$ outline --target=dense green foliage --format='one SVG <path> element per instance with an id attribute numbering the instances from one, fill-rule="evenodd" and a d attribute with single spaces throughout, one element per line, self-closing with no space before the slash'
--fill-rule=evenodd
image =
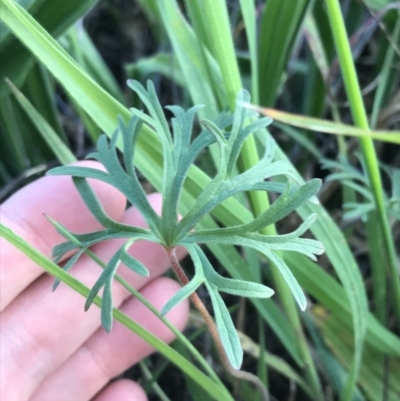
<path id="1" fill-rule="evenodd" d="M 191 281 L 164 307 L 164 313 L 205 283 L 223 342 L 235 368 L 240 366 L 243 353 L 257 357 L 257 366 L 247 363 L 277 398 L 287 397 L 290 379 L 300 389 L 293 399 L 323 400 L 328 393 L 341 400 L 397 400 L 399 396 L 400 348 L 400 293 L 398 239 L 400 197 L 398 107 L 400 23 L 398 5 L 387 0 L 351 1 L 326 0 L 306 1 L 269 0 L 264 5 L 254 1 L 187 0 L 181 8 L 176 1 L 137 1 L 137 6 L 155 44 L 153 51 L 124 67 L 135 96 L 127 95 L 110 71 L 84 28 L 71 25 L 92 7 L 94 0 L 71 1 L 54 8 L 55 2 L 43 0 L 22 1 L 0 0 L 1 14 L 0 56 L 3 61 L 1 73 L 13 82 L 1 82 L 0 148 L 0 178 L 4 197 L 15 189 L 21 174 L 29 175 L 56 158 L 65 165 L 77 156 L 74 139 L 60 122 L 59 115 L 77 115 L 87 143 L 97 143 L 97 152 L 90 155 L 104 164 L 108 172 L 75 167 L 58 167 L 49 173 L 71 175 L 86 204 L 105 230 L 78 236 L 53 221 L 67 241 L 55 249 L 56 262 L 67 251 L 79 249 L 60 272 L 4 229 L 0 233 L 37 260 L 58 279 L 77 289 L 80 285 L 66 272 L 93 243 L 118 236 L 128 240 L 109 262 L 92 290 L 79 290 L 87 299 L 86 307 L 101 300 L 95 295 L 104 287 L 101 304 L 103 324 L 108 331 L 118 311 L 112 309 L 111 283 L 121 262 L 143 276 L 149 272 L 126 252 L 135 240 L 144 239 L 162 244 L 167 249 L 180 245 L 187 248 L 195 267 Z M 122 317 L 130 328 L 140 333 L 202 388 L 187 382 L 194 399 L 202 399 L 205 391 L 221 400 L 232 398 L 202 357 L 194 353 L 187 342 L 181 358 Z M 118 188 L 146 219 L 149 229 L 124 226 L 105 215 L 85 178 L 100 179 Z M 247 308 L 259 331 L 240 324 L 236 333 L 230 314 L 237 302 L 219 292 L 250 297 Z M 164 196 L 162 217 L 156 215 L 147 201 L 137 170 Z M 269 117 L 260 118 L 244 104 L 251 102 L 249 96 Z M 234 396 L 255 399 L 254 389 L 242 386 Z M 280 374 L 279 386 L 269 382 L 270 369 Z M 197 374 L 192 359 L 199 362 L 208 376 Z M 314 196 L 321 187 L 319 177 L 329 176 L 319 193 L 320 205 Z M 379 76 L 377 88 L 360 90 Z M 145 89 L 141 84 L 150 77 L 156 84 Z M 309 228 L 316 240 L 300 238 Z M 311 260 L 324 249 L 326 253 L 317 264 Z M 294 218 L 294 210 L 305 221 L 299 225 Z M 342 226 L 336 211 L 351 224 Z M 272 346 L 270 338 L 275 337 L 280 346 Z M 264 106 L 285 109 L 285 113 Z M 140 111 L 143 103 L 149 114 Z M 374 145 L 372 138 L 384 141 Z M 172 103 L 180 106 L 161 107 Z"/>

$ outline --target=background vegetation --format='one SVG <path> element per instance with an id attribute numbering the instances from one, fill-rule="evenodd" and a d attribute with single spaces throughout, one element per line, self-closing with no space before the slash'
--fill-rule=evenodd
<path id="1" fill-rule="evenodd" d="M 400 296 L 399 270 L 400 216 L 400 32 L 399 3 L 385 0 L 296 0 L 184 1 L 72 0 L 63 3 L 47 0 L 0 0 L 1 19 L 0 50 L 1 65 L 0 166 L 1 201 L 60 162 L 68 163 L 89 153 L 101 132 L 111 135 L 119 114 L 127 119 L 130 106 L 141 107 L 139 100 L 126 88 L 125 79 L 153 80 L 163 105 L 178 104 L 187 109 L 194 104 L 206 104 L 201 116 L 212 119 L 224 108 L 233 109 L 236 95 L 242 86 L 251 92 L 253 104 L 264 107 L 259 110 L 275 119 L 270 131 L 261 130 L 247 140 L 237 169 L 244 170 L 255 164 L 262 153 L 266 135 L 272 135 L 279 146 L 275 159 L 291 161 L 293 173 L 304 179 L 325 178 L 319 197 L 322 206 L 306 204 L 277 227 L 269 226 L 263 234 L 288 233 L 312 212 L 319 215 L 311 233 L 325 245 L 326 252 L 316 263 L 288 251 L 282 255 L 308 296 L 308 311 L 300 313 L 288 289 L 273 266 L 256 254 L 227 246 L 210 246 L 208 250 L 221 274 L 271 285 L 278 293 L 271 300 L 242 300 L 229 296 L 225 298 L 235 318 L 245 352 L 244 369 L 257 373 L 277 400 L 398 400 L 400 396 Z M 171 348 L 142 333 L 163 354 L 152 357 L 127 373 L 128 377 L 140 378 L 151 398 L 167 400 L 257 399 L 257 392 L 251 385 L 235 383 L 221 366 L 201 320 L 194 312 L 185 334 L 203 355 L 192 357 L 187 340 L 180 337 Z M 267 208 L 271 200 L 259 192 L 227 201 L 201 223 L 206 227 L 244 223 Z M 136 161 L 147 192 L 160 189 L 162 165 L 160 146 L 151 130 L 146 127 L 137 144 Z M 182 214 L 215 172 L 213 148 L 190 171 L 183 196 Z M 85 294 L 85 289 L 3 228 L 1 233 L 42 264 L 49 271 Z M 141 330 L 115 311 L 115 315 L 133 330 Z"/>

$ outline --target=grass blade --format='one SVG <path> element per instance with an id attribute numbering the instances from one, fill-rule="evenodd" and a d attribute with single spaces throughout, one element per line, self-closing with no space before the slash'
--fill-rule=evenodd
<path id="1" fill-rule="evenodd" d="M 70 164 L 77 160 L 74 155 L 49 124 L 12 82 L 6 79 L 6 81 L 13 93 L 20 106 L 25 110 L 31 121 L 36 127 L 48 145 L 62 164 Z"/>
<path id="2" fill-rule="evenodd" d="M 270 117 L 277 121 L 296 127 L 318 132 L 337 135 L 358 137 L 361 139 L 373 139 L 390 143 L 400 144 L 400 131 L 386 131 L 370 130 L 367 128 L 360 128 L 349 125 L 339 123 L 321 119 L 305 116 L 289 113 L 274 109 L 257 107 L 257 106 L 250 105 L 249 107 L 254 109 L 265 115 Z"/>
<path id="3" fill-rule="evenodd" d="M 346 91 L 355 124 L 361 128 L 368 129 L 368 121 L 356 72 L 344 22 L 341 12 L 339 1 L 335 0 L 326 0 L 327 9 L 341 68 Z M 385 208 L 383 188 L 377 159 L 372 139 L 368 138 L 361 138 L 360 142 L 364 161 L 371 185 L 378 214 L 383 233 L 385 246 L 384 251 L 389 262 L 389 273 L 395 312 L 398 324 L 400 324 L 400 279 L 398 274 L 397 259 L 395 249 Z M 356 349 L 352 368 L 349 374 L 348 381 L 341 397 L 342 401 L 350 400 L 355 384 L 361 361 L 362 348 Z M 364 324 L 361 329 L 366 329 Z"/>
<path id="4" fill-rule="evenodd" d="M 260 38 L 259 48 L 258 52 L 259 56 L 259 82 L 260 104 L 267 106 L 272 106 L 275 100 L 281 77 L 285 68 L 292 47 L 295 40 L 301 23 L 309 2 L 308 0 L 296 0 L 295 2 L 291 0 L 269 0 L 266 5 L 261 19 Z"/>

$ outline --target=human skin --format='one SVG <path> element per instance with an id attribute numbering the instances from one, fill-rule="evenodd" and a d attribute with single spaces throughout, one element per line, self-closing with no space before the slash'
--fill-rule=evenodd
<path id="1" fill-rule="evenodd" d="M 1 237 L 0 239 L 0 399 L 10 401 L 113 401 L 144 401 L 148 399 L 139 385 L 129 380 L 117 380 L 109 384 L 109 380 L 154 351 L 147 343 L 116 321 L 111 333 L 107 334 L 100 326 L 100 309 L 93 305 L 88 312 L 84 312 L 84 298 L 62 283 L 54 293 L 51 289 L 54 279 Z M 101 229 L 100 225 L 88 210 L 74 186 L 70 177 L 58 177 L 46 176 L 18 191 L 0 207 L 1 222 L 10 228 L 50 259 L 52 248 L 57 244 L 65 241 L 48 221 L 46 214 L 76 233 L 86 233 Z M 150 278 L 141 277 L 124 266 L 120 266 L 118 273 L 143 294 L 159 311 L 169 298 L 179 289 L 179 285 L 171 279 L 160 277 L 170 266 L 164 249 L 155 244 L 139 242 L 131 246 L 130 253 L 142 262 L 150 271 Z M 171 331 L 118 283 L 114 283 L 113 291 L 114 305 L 142 326 L 166 342 L 170 342 L 174 337 Z M 94 180 L 88 180 L 108 215 L 115 220 L 125 223 L 145 227 L 144 220 L 133 206 L 126 210 L 126 200 L 122 194 L 108 184 Z M 92 286 L 101 273 L 101 268 L 84 254 L 70 272 L 87 286 Z M 178 328 L 183 329 L 187 321 L 189 308 L 187 300 L 176 306 L 166 317 Z M 111 240 L 94 245 L 93 250 L 102 260 L 108 261 L 124 240 Z M 154 209 L 159 213 L 161 209 L 161 198 L 159 194 L 151 194 L 149 199 Z M 81 162 L 78 164 L 98 168 L 103 168 L 96 162 Z"/>

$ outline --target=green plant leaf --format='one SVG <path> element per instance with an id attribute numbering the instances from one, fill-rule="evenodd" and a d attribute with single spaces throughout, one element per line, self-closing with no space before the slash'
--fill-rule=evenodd
<path id="1" fill-rule="evenodd" d="M 150 227 L 159 236 L 159 218 L 153 210 L 141 185 L 136 175 L 130 175 L 124 170 L 119 161 L 116 152 L 116 144 L 118 136 L 118 130 L 114 134 L 109 147 L 106 135 L 100 136 L 98 143 L 98 153 L 90 155 L 96 157 L 106 168 L 109 174 L 92 168 L 71 166 L 59 167 L 49 171 L 48 174 L 53 175 L 72 175 L 73 177 L 90 178 L 94 178 L 109 183 L 121 191 L 127 198 L 141 213 Z M 108 225 L 117 224 L 105 216 L 104 212 L 102 212 L 99 204 L 90 188 L 81 183 L 81 188 L 84 199 L 88 200 L 87 204 L 89 209 L 93 209 L 92 212 L 98 214 L 98 218 Z M 127 167 L 128 171 L 134 172 L 131 167 Z M 140 126 L 136 124 L 132 127 L 136 129 Z M 123 133 L 128 131 L 121 128 Z M 134 139 L 134 134 L 131 134 L 132 140 Z"/>
<path id="2" fill-rule="evenodd" d="M 270 298 L 275 292 L 270 288 L 261 284 L 243 280 L 227 278 L 222 276 L 215 271 L 202 249 L 198 245 L 194 245 L 190 248 L 192 257 L 197 256 L 198 260 L 197 264 L 199 264 L 203 270 L 203 276 L 220 291 L 234 295 L 253 298 Z"/>
<path id="3" fill-rule="evenodd" d="M 47 175 L 65 175 L 75 177 L 87 178 L 91 178 L 99 180 L 107 183 L 112 185 L 113 181 L 111 179 L 109 174 L 103 171 L 97 169 L 85 167 L 71 166 L 63 166 L 61 167 L 57 167 L 52 169 L 47 172 Z"/>
<path id="4" fill-rule="evenodd" d="M 195 106 L 186 111 L 177 106 L 167 106 L 166 108 L 173 112 L 175 116 L 172 120 L 174 139 L 173 159 L 175 170 L 180 173 L 174 176 L 172 181 L 169 186 L 168 191 L 163 200 L 163 215 L 167 215 L 171 216 L 169 232 L 174 233 L 175 229 L 171 224 L 176 223 L 178 214 L 178 209 L 180 198 L 184 183 L 190 163 L 185 164 L 185 160 L 188 154 L 191 159 L 191 153 L 189 150 L 191 137 L 193 129 L 193 125 L 196 112 L 204 106 Z M 194 158 L 198 155 L 193 154 Z"/>
<path id="5" fill-rule="evenodd" d="M 258 119 L 247 125 L 240 131 L 236 140 L 232 145 L 228 167 L 228 175 L 230 175 L 236 165 L 240 152 L 242 145 L 249 135 L 261 129 L 266 127 L 272 123 L 272 119 L 268 117 L 263 117 L 265 118 Z M 267 144 L 270 148 L 269 147 L 270 151 L 273 155 L 274 147 L 274 143 L 267 136 Z"/>
<path id="6" fill-rule="evenodd" d="M 85 303 L 85 311 L 87 311 L 93 302 L 95 298 L 99 292 L 105 285 L 107 281 L 111 281 L 116 271 L 121 260 L 120 256 L 121 254 L 122 246 L 112 257 L 108 263 L 107 263 L 106 267 L 90 291 Z M 111 329 L 111 323 L 108 319 L 107 324 L 109 325 L 103 326 L 109 333 Z M 108 314 L 111 306 L 112 309 L 112 303 L 109 303 L 104 306 L 104 308 Z"/>
<path id="7" fill-rule="evenodd" d="M 86 250 L 86 248 L 82 248 L 72 256 L 64 266 L 62 266 L 62 267 L 65 272 L 69 272 L 70 270 L 77 261 L 84 253 Z M 55 291 L 58 287 L 60 283 L 60 279 L 56 279 L 53 284 L 52 290 Z"/>
<path id="8" fill-rule="evenodd" d="M 298 0 L 294 2 L 291 0 L 269 0 L 264 9 L 261 18 L 261 23 L 259 35 L 260 39 L 258 48 L 259 74 L 259 86 L 260 104 L 267 106 L 272 106 L 277 98 L 277 94 L 282 74 L 284 73 L 286 64 L 289 58 L 291 49 L 297 36 L 305 13 L 309 4 L 309 0 Z M 271 59 L 275 62 L 271 66 Z"/>
<path id="9" fill-rule="evenodd" d="M 6 78 L 6 82 L 10 88 L 19 104 L 27 114 L 33 124 L 37 129 L 60 162 L 67 164 L 74 162 L 76 159 L 65 143 L 59 137 L 52 127 L 42 116 L 12 82 Z"/>
<path id="10" fill-rule="evenodd" d="M 221 84 L 223 79 L 219 67 L 209 52 L 204 50 L 201 42 L 185 19 L 176 0 L 165 2 L 157 2 L 158 9 L 164 28 L 167 33 L 182 72 L 185 82 L 194 104 L 206 104 L 210 111 L 209 117 L 214 118 L 218 109 L 216 96 L 221 104 L 227 104 L 226 95 Z M 209 84 L 211 79 L 215 81 L 218 88 L 214 97 L 213 85 Z M 174 21 L 174 25 L 170 25 L 169 21 Z"/>
<path id="11" fill-rule="evenodd" d="M 321 334 L 317 328 L 309 313 L 304 313 L 303 319 L 307 327 L 318 353 L 320 359 L 323 364 L 323 371 L 336 393 L 337 394 L 341 394 L 345 385 L 346 377 L 346 371 L 330 351 L 324 342 Z M 356 387 L 351 401 L 366 401 L 359 389 Z"/>
<path id="12" fill-rule="evenodd" d="M 124 248 L 120 255 L 121 257 L 121 262 L 125 265 L 130 269 L 139 275 L 145 277 L 149 277 L 150 273 L 146 267 L 139 261 L 133 257 L 128 253 L 126 248 Z"/>
<path id="13" fill-rule="evenodd" d="M 263 114 L 270 117 L 274 120 L 293 126 L 306 129 L 312 131 L 322 132 L 328 134 L 341 135 L 372 139 L 396 144 L 400 144 L 400 131 L 386 131 L 370 130 L 340 123 L 324 120 L 306 116 L 306 117 L 285 112 L 269 108 L 262 108 L 255 106 L 248 106 Z"/>
<path id="14" fill-rule="evenodd" d="M 99 242 L 111 239 L 130 238 L 134 238 L 138 240 L 146 240 L 152 242 L 159 243 L 159 240 L 150 233 L 136 231 L 142 229 L 135 227 L 130 227 L 132 230 L 123 232 L 121 231 L 113 231 L 108 229 L 96 232 L 87 234 L 79 234 L 71 233 L 77 241 L 77 243 L 70 241 L 65 242 L 54 247 L 53 252 L 53 256 L 58 262 L 67 252 L 72 251 L 83 246 L 87 248 Z"/>
<path id="15" fill-rule="evenodd" d="M 29 9 L 30 13 L 41 23 L 43 27 L 55 37 L 66 31 L 68 27 L 84 15 L 94 4 L 97 0 L 73 0 L 60 4 L 50 1 L 35 1 L 33 7 Z M 6 76 L 18 86 L 22 84 L 27 74 L 34 63 L 34 59 L 29 51 L 14 37 L 8 35 L 3 42 L 0 52 L 0 58 L 2 61 L 2 76 Z M 0 82 L 0 98 L 9 95 L 9 88 L 4 82 Z M 7 33 L 7 29 L 2 25 L 1 31 Z"/>
<path id="16" fill-rule="evenodd" d="M 66 49 L 85 71 L 87 71 L 96 81 L 100 86 L 121 103 L 125 105 L 126 101 L 125 98 L 116 80 L 89 36 L 83 24 L 76 25 L 71 27 L 64 36 L 65 39 L 62 44 L 66 43 Z"/>
<path id="17" fill-rule="evenodd" d="M 147 91 L 138 81 L 132 80 L 128 80 L 127 84 L 140 98 L 147 108 L 156 125 L 156 130 L 159 136 L 164 148 L 164 155 L 168 155 L 171 149 L 172 145 L 172 138 L 168 124 L 163 112 L 162 108 L 155 91 L 154 84 L 149 79 L 147 82 Z"/>
<path id="18" fill-rule="evenodd" d="M 293 295 L 294 298 L 299 306 L 301 310 L 305 310 L 307 306 L 307 301 L 303 291 L 292 273 L 283 260 L 278 257 L 272 252 L 264 249 L 264 251 L 260 250 L 265 256 L 271 260 L 279 270 Z"/>
<path id="19" fill-rule="evenodd" d="M 123 155 L 124 162 L 125 168 L 129 176 L 135 176 L 134 158 L 135 154 L 134 153 L 139 134 L 142 128 L 142 121 L 134 117 L 130 119 L 128 126 L 126 126 L 124 121 L 122 117 L 118 115 L 118 128 L 122 134 L 124 150 Z"/>
<path id="20" fill-rule="evenodd" d="M 125 68 L 127 75 L 130 79 L 135 79 L 141 81 L 143 81 L 153 74 L 156 73 L 166 77 L 181 87 L 185 87 L 185 80 L 182 74 L 182 72 L 177 62 L 176 57 L 172 54 L 160 52 L 149 57 L 142 57 L 134 63 L 127 64 Z"/>
<path id="21" fill-rule="evenodd" d="M 240 340 L 237 333 L 228 310 L 225 304 L 214 285 L 206 282 L 205 284 L 210 295 L 213 307 L 216 322 L 219 334 L 229 360 L 232 366 L 236 369 L 240 369 L 243 359 L 243 352 L 240 344 Z"/>
<path id="22" fill-rule="evenodd" d="M 163 317 L 166 314 L 178 304 L 185 299 L 189 297 L 192 293 L 196 291 L 199 286 L 204 282 L 204 278 L 199 275 L 195 275 L 191 281 L 180 289 L 163 307 L 160 313 Z"/>
<path id="23" fill-rule="evenodd" d="M 251 222 L 246 224 L 224 229 L 227 232 L 237 232 L 237 230 L 250 232 L 258 231 L 262 228 L 274 223 L 280 220 L 299 207 L 307 200 L 311 199 L 319 190 L 321 186 L 321 180 L 317 179 L 313 179 L 300 187 L 297 191 L 293 191 L 290 184 L 286 186 L 286 190 L 282 194 L 270 207 Z"/>
<path id="24" fill-rule="evenodd" d="M 227 142 L 223 133 L 217 125 L 211 121 L 207 120 L 202 120 L 201 123 L 214 137 L 220 145 L 222 149 L 226 143 L 227 145 Z M 232 135 L 232 130 L 231 133 Z"/>
<path id="25" fill-rule="evenodd" d="M 253 100 L 257 105 L 259 102 L 259 85 L 258 81 L 259 77 L 258 68 L 257 39 L 257 28 L 256 5 L 254 0 L 250 1 L 244 0 L 240 0 L 241 13 L 243 18 L 246 31 L 246 35 L 248 44 L 251 63 L 251 91 Z"/>
<path id="26" fill-rule="evenodd" d="M 106 228 L 112 229 L 116 231 L 118 230 L 127 231 L 125 230 L 131 231 L 132 230 L 131 226 L 119 223 L 113 220 L 108 216 L 106 214 L 101 204 L 93 191 L 90 186 L 84 178 L 78 177 L 73 177 L 73 181 L 80 194 L 86 205 L 96 219 L 98 220 L 100 224 Z"/>
<path id="27" fill-rule="evenodd" d="M 227 278 L 219 275 L 214 272 L 214 274 L 207 274 L 207 279 L 215 285 L 218 289 L 218 291 L 227 293 L 243 297 L 256 298 L 270 298 L 275 292 L 270 288 L 264 285 L 247 281 Z"/>
<path id="28" fill-rule="evenodd" d="M 118 267 L 121 262 L 125 263 L 127 266 L 141 276 L 149 276 L 149 273 L 146 267 L 127 253 L 127 251 L 134 241 L 133 239 L 124 244 L 112 257 L 106 266 L 104 270 L 90 291 L 85 304 L 85 311 L 87 311 L 94 300 L 99 291 L 104 287 L 101 309 L 101 319 L 103 328 L 108 332 L 110 332 L 112 328 L 112 312 L 113 308 L 112 291 L 112 283 Z"/>

